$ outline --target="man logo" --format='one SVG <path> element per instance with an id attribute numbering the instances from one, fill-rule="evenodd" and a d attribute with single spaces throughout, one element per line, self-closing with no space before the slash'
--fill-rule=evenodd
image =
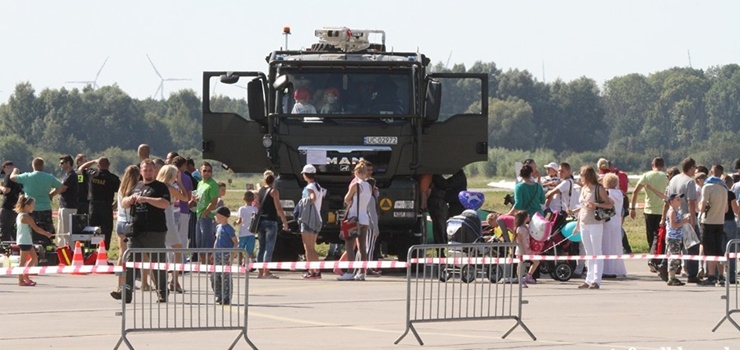
<path id="1" fill-rule="evenodd" d="M 350 172 L 350 166 L 348 165 L 341 165 L 340 167 L 340 171 L 345 172 Z"/>

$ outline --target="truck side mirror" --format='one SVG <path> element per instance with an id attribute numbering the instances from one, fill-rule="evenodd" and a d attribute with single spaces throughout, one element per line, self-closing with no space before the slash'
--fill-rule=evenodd
<path id="1" fill-rule="evenodd" d="M 427 85 L 425 101 L 424 106 L 424 125 L 426 126 L 430 125 L 434 123 L 438 120 L 440 114 L 440 110 L 442 93 L 442 85 L 440 81 L 434 80 L 428 80 Z"/>
<path id="2" fill-rule="evenodd" d="M 237 83 L 240 77 L 237 75 L 235 75 L 230 72 L 226 73 L 228 74 L 222 74 L 220 77 L 220 82 L 226 84 L 233 84 Z"/>
<path id="3" fill-rule="evenodd" d="M 263 123 L 266 119 L 265 110 L 265 105 L 263 85 L 261 79 L 254 79 L 247 84 L 247 100 L 250 119 L 257 122 Z"/>
<path id="4" fill-rule="evenodd" d="M 273 84 L 273 88 L 278 91 L 285 89 L 289 84 L 290 83 L 289 79 L 287 75 L 279 75 L 275 80 Z"/>

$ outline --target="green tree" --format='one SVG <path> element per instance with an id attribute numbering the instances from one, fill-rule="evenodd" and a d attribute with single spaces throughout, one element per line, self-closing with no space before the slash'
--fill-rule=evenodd
<path id="1" fill-rule="evenodd" d="M 490 147 L 503 147 L 511 149 L 533 150 L 538 147 L 538 143 L 532 136 L 535 130 L 535 126 L 533 122 L 533 111 L 530 105 L 523 100 L 513 97 L 506 100 L 493 99 L 489 99 L 489 112 L 488 131 L 489 137 L 488 142 Z"/>
<path id="2" fill-rule="evenodd" d="M 608 150 L 625 150 L 631 152 L 639 151 L 644 147 L 643 140 L 639 137 L 646 119 L 654 111 L 657 98 L 654 87 L 648 82 L 646 77 L 639 74 L 631 74 L 624 76 L 616 77 L 606 82 L 603 95 L 603 101 L 605 112 L 605 121 L 610 129 Z"/>

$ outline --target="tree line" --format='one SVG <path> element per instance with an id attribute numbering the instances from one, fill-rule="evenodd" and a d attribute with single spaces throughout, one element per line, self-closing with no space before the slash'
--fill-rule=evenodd
<path id="1" fill-rule="evenodd" d="M 612 78 L 601 87 L 592 79 L 584 77 L 568 81 L 541 82 L 526 70 L 511 69 L 504 71 L 493 62 L 478 61 L 468 68 L 463 63 L 448 68 L 439 62 L 430 69 L 435 72 L 484 73 L 489 76 L 489 136 L 490 158 L 487 163 L 472 165 L 472 170 L 490 176 L 507 176 L 511 161 L 500 156 L 508 150 L 554 157 L 538 161 L 575 160 L 593 162 L 601 156 L 614 160 L 620 168 L 634 171 L 645 169 L 654 156 L 663 156 L 672 165 L 689 155 L 706 164 L 718 162 L 728 164 L 740 155 L 740 66 L 732 64 L 701 69 L 675 67 L 647 75 L 635 73 Z M 24 168 L 33 156 L 57 157 L 61 154 L 85 153 L 92 156 L 104 154 L 112 158 L 114 169 L 119 171 L 136 160 L 135 149 L 139 143 L 148 143 L 159 155 L 175 149 L 197 158 L 201 144 L 202 111 L 200 97 L 192 90 L 179 90 L 164 100 L 132 98 L 116 85 L 94 89 L 89 86 L 82 89 L 45 89 L 37 93 L 29 82 L 18 83 L 7 102 L 0 104 L 0 158 L 13 160 Z M 469 81 L 462 80 L 452 86 L 444 85 L 449 110 L 475 110 L 479 95 Z M 246 101 L 217 95 L 211 100 L 213 110 L 241 112 L 246 117 Z"/>
<path id="2" fill-rule="evenodd" d="M 593 163 L 600 157 L 613 158 L 619 167 L 634 171 L 648 169 L 652 157 L 663 156 L 669 164 L 677 164 L 683 157 L 690 156 L 705 164 L 720 163 L 727 165 L 740 155 L 740 66 L 733 64 L 711 67 L 705 70 L 677 67 L 645 75 L 635 73 L 612 78 L 600 87 L 593 79 L 583 77 L 567 82 L 560 80 L 549 82 L 538 81 L 529 71 L 513 69 L 503 71 L 493 62 L 477 62 L 468 68 L 460 63 L 449 69 L 439 63 L 432 68 L 435 72 L 472 73 L 486 73 L 489 77 L 489 146 L 491 150 L 488 164 L 475 164 L 474 168 L 489 175 L 512 176 L 498 170 L 510 167 L 510 160 L 501 161 L 501 150 L 518 150 L 527 153 L 549 154 L 551 158 L 538 161 L 573 160 Z M 461 105 L 456 108 L 477 109 L 474 101 L 480 94 L 470 93 L 471 98 L 465 99 L 465 93 L 458 93 L 453 101 Z M 462 81 L 454 88 L 471 91 L 472 87 Z"/>

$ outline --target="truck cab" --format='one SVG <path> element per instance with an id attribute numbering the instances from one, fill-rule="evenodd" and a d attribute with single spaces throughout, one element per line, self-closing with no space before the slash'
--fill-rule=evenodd
<path id="1" fill-rule="evenodd" d="M 343 200 L 353 176 L 353 167 L 362 158 L 374 164 L 373 176 L 379 190 L 378 205 L 380 240 L 388 242 L 389 252 L 403 258 L 409 246 L 424 241 L 425 217 L 420 211 L 418 176 L 425 174 L 453 174 L 468 163 L 487 160 L 488 78 L 485 74 L 442 74 L 428 72 L 430 60 L 420 53 L 386 51 L 385 32 L 378 30 L 354 30 L 347 28 L 324 28 L 314 31 L 320 42 L 303 51 L 277 50 L 267 56 L 268 73 L 249 71 L 215 71 L 203 73 L 203 158 L 221 161 L 236 172 L 258 174 L 269 168 L 278 176 L 276 186 L 281 192 L 281 203 L 289 218 L 306 184 L 300 173 L 304 165 L 311 164 L 317 168 L 316 180 L 326 191 L 321 210 L 324 226 L 319 234 L 319 242 L 338 242 L 339 225 L 345 213 Z M 246 83 L 247 115 L 211 110 L 211 86 L 214 79 L 226 84 Z M 460 105 L 456 96 L 463 92 L 477 97 L 474 104 Z M 277 245 L 276 254 L 287 259 L 294 259 L 298 253 L 280 254 L 282 247 Z M 370 42 L 372 36 L 382 36 L 381 42 Z"/>

